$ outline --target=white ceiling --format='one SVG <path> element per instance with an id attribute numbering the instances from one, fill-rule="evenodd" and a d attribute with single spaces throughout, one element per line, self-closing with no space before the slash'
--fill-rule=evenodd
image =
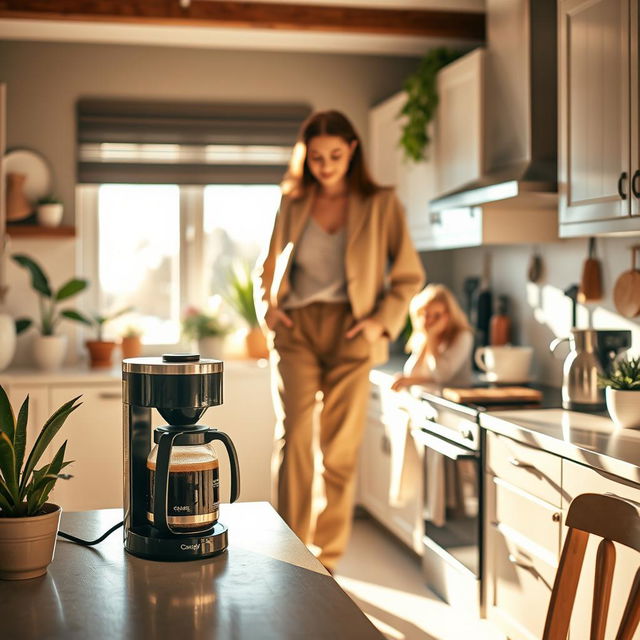
<path id="1" fill-rule="evenodd" d="M 390 55 L 403 56 L 419 56 L 432 47 L 445 44 L 449 46 L 466 48 L 473 44 L 469 41 L 396 35 L 341 33 L 262 29 L 223 28 L 215 27 L 145 25 L 117 23 L 41 20 L 30 20 L 0 19 L 0 39 L 87 43 L 100 43 L 230 49 Z M 464 11 L 484 11 L 485 0 L 279 0 L 279 2 L 382 8 L 442 9 Z M 274 0 L 253 0 L 260 2 L 269 2 Z"/>

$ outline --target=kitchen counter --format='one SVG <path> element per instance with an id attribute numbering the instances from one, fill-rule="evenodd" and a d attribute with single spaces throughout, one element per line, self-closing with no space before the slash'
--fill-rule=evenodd
<path id="1" fill-rule="evenodd" d="M 219 556 L 205 560 L 175 563 L 147 561 L 124 553 L 121 529 L 94 548 L 86 548 L 58 539 L 53 563 L 44 577 L 20 582 L 0 581 L 0 601 L 1 637 L 6 640 L 65 639 L 150 638 L 171 640 L 208 638 L 242 640 L 331 639 L 347 637 L 351 640 L 384 638 L 286 525 L 267 502 L 221 505 L 221 519 L 229 528 L 230 549 Z M 123 518 L 121 509 L 63 513 L 61 529 L 86 539 L 94 538 Z"/>
<path id="2" fill-rule="evenodd" d="M 605 471 L 640 484 L 640 431 L 629 429 L 618 429 L 606 414 L 591 414 L 568 411 L 560 409 L 513 409 L 499 412 L 488 411 L 481 414 L 479 418 L 481 427 L 574 461 Z"/>

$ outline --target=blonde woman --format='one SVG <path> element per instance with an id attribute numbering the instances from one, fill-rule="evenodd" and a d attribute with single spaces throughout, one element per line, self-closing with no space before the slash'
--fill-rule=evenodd
<path id="1" fill-rule="evenodd" d="M 391 388 L 397 390 L 414 385 L 433 383 L 438 385 L 469 386 L 471 379 L 471 356 L 473 348 L 473 333 L 466 316 L 451 293 L 444 285 L 430 284 L 412 299 L 410 306 L 410 313 L 413 331 L 406 347 L 412 352 L 404 367 L 403 374 L 397 376 Z"/>
<path id="2" fill-rule="evenodd" d="M 403 210 L 392 189 L 378 187 L 369 177 L 359 137 L 349 120 L 336 110 L 314 113 L 302 127 L 283 186 L 284 191 L 268 251 L 259 264 L 256 279 L 257 311 L 270 343 L 277 425 L 278 511 L 303 542 L 319 550 L 319 559 L 332 572 L 349 538 L 355 485 L 355 471 L 364 425 L 370 385 L 368 378 L 371 365 L 387 360 L 387 341 L 396 337 L 403 326 L 409 302 L 424 282 L 423 268 L 409 236 Z M 313 417 L 319 406 L 320 442 L 323 458 L 326 505 L 314 521 L 312 490 L 314 476 Z M 318 393 L 322 393 L 322 404 L 318 406 Z"/>

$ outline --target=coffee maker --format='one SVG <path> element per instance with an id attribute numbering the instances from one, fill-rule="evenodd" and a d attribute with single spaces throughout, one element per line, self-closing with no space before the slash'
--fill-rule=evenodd
<path id="1" fill-rule="evenodd" d="M 220 492 L 217 457 L 212 443 L 219 440 L 224 446 L 229 456 L 231 475 L 230 503 L 239 497 L 239 469 L 235 447 L 228 435 L 216 429 L 196 424 L 208 407 L 222 404 L 223 364 L 220 360 L 203 359 L 197 354 L 166 354 L 161 357 L 125 359 L 122 364 L 124 416 L 124 549 L 134 555 L 153 560 L 178 561 L 204 558 L 223 552 L 228 546 L 227 528 L 217 519 Z M 168 424 L 152 429 L 152 409 L 157 411 Z"/>

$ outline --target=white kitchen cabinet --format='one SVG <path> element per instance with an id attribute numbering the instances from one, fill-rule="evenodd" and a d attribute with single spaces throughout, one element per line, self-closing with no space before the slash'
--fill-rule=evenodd
<path id="1" fill-rule="evenodd" d="M 422 539 L 424 532 L 424 524 L 422 516 L 423 500 L 423 485 L 419 478 L 413 477 L 410 481 L 411 473 L 404 469 L 405 476 L 401 491 L 396 496 L 392 496 L 392 473 L 399 473 L 399 467 L 394 467 L 391 457 L 401 452 L 394 451 L 394 447 L 403 445 L 408 423 L 408 415 L 401 405 L 401 395 L 389 389 L 373 384 L 360 457 L 359 472 L 359 503 L 380 523 L 417 554 L 422 555 Z M 405 454 L 403 464 L 415 464 L 416 460 L 411 461 Z M 413 446 L 413 441 L 409 435 L 408 447 Z"/>
<path id="2" fill-rule="evenodd" d="M 500 628 L 511 640 L 537 640 L 541 637 L 560 552 L 561 526 L 561 459 L 557 456 L 513 441 L 488 431 L 487 436 L 487 472 L 485 476 L 485 586 L 486 616 Z"/>
<path id="3" fill-rule="evenodd" d="M 71 479 L 58 481 L 51 495 L 51 500 L 67 511 L 75 511 L 121 507 L 123 499 L 122 399 L 121 384 L 116 381 L 110 384 L 92 385 L 51 385 L 50 390 L 50 412 L 80 394 L 82 405 L 70 415 L 52 443 L 51 450 L 52 455 L 63 442 L 67 441 L 66 458 L 75 461 L 62 472 L 72 475 Z"/>
<path id="4" fill-rule="evenodd" d="M 566 510 L 574 497 L 583 493 L 611 494 L 640 503 L 640 486 L 591 468 L 563 459 L 563 492 Z M 615 543 L 616 558 L 607 628 L 604 640 L 613 640 L 636 572 L 640 567 L 640 554 L 636 551 Z M 596 536 L 590 536 L 579 583 L 570 628 L 570 640 L 588 638 L 590 629 L 590 616 L 593 594 L 593 588 L 597 547 L 601 539 Z M 633 636 L 633 640 L 640 640 L 640 628 Z M 568 529 L 563 527 L 563 537 Z"/>
<path id="5" fill-rule="evenodd" d="M 638 82 L 637 46 L 638 30 L 637 0 L 562 0 L 559 4 L 559 163 L 560 235 L 564 237 L 627 231 L 640 232 L 638 193 L 640 180 L 640 138 L 638 134 Z"/>
<path id="6" fill-rule="evenodd" d="M 415 246 L 419 250 L 430 248 L 431 228 L 428 203 L 436 194 L 434 164 L 432 157 L 433 142 L 427 149 L 427 160 L 416 162 L 406 159 L 399 143 L 401 136 L 404 117 L 398 117 L 406 101 L 406 92 L 400 92 L 371 109 L 369 113 L 370 167 L 374 180 L 383 186 L 394 186 L 398 197 L 405 209 L 410 233 Z"/>
<path id="7" fill-rule="evenodd" d="M 443 68 L 437 75 L 438 104 L 436 122 L 436 171 L 438 196 L 455 191 L 480 178 L 484 171 L 484 49 L 478 48 Z"/>

